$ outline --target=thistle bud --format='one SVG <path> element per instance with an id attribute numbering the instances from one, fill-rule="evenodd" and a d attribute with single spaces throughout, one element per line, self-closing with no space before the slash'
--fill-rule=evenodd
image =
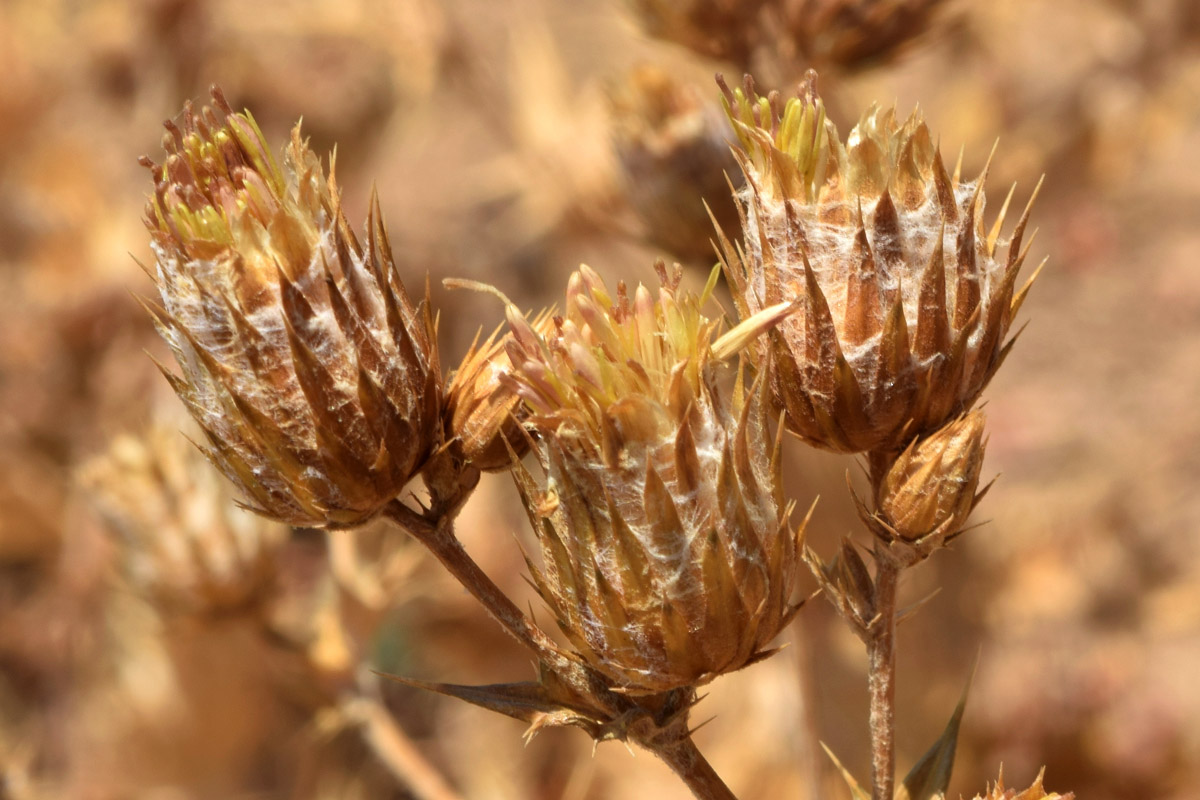
<path id="1" fill-rule="evenodd" d="M 482 344 L 474 343 L 451 378 L 446 390 L 449 434 L 457 443 L 465 460 L 482 471 L 501 471 L 510 468 L 514 456 L 523 456 L 527 448 L 527 440 L 520 427 L 523 409 L 511 386 L 501 378 L 512 371 L 506 350 L 511 336 L 498 337 L 497 332 L 488 337 Z M 552 318 L 550 312 L 543 312 L 531 323 L 536 331 L 545 332 L 551 328 Z"/>
<path id="2" fill-rule="evenodd" d="M 984 174 L 972 182 L 947 173 L 928 127 L 916 112 L 901 123 L 892 110 L 870 109 L 842 144 L 813 87 L 813 75 L 802 96 L 781 102 L 777 96 L 759 97 L 748 80 L 746 91 L 727 90 L 727 109 L 740 140 L 739 158 L 747 185 L 739 192 L 745 240 L 736 248 L 721 236 L 724 263 L 740 312 L 746 316 L 782 299 L 803 298 L 801 309 L 769 334 L 772 388 L 792 430 L 815 445 L 841 452 L 899 452 L 915 437 L 936 430 L 971 407 L 1012 346 L 1006 335 L 1033 279 L 1013 292 L 1026 252 L 1021 246 L 1030 211 L 1028 206 L 1009 238 L 1000 237 L 1007 201 L 990 229 L 984 228 Z"/>
<path id="3" fill-rule="evenodd" d="M 279 167 L 250 114 L 233 114 L 217 89 L 213 91 L 216 108 L 186 109 L 180 126 L 168 122 L 163 166 L 148 162 L 157 183 L 145 217 L 155 255 L 162 307 L 153 310 L 161 333 L 174 353 L 182 374 L 164 373 L 204 431 L 210 457 L 240 489 L 252 509 L 295 525 L 319 527 L 361 524 L 404 488 L 440 440 L 440 372 L 429 304 L 414 305 L 399 280 L 377 203 L 372 204 L 364 247 L 348 228 L 332 173 L 328 179 L 296 127 Z"/>
<path id="4" fill-rule="evenodd" d="M 631 297 L 622 283 L 614 293 L 586 266 L 571 276 L 564 313 L 549 335 L 540 335 L 510 308 L 512 385 L 525 404 L 544 479 L 539 481 L 519 465 L 514 471 L 541 549 L 543 568 L 530 565 L 535 585 L 569 639 L 587 661 L 625 691 L 648 693 L 695 685 L 755 661 L 796 610 L 792 597 L 799 557 L 798 536 L 789 530 L 780 481 L 778 450 L 768 446 L 765 391 L 746 391 L 740 380 L 730 399 L 717 386 L 718 364 L 788 312 L 786 304 L 772 308 L 718 338 L 717 325 L 700 313 L 716 282 L 716 271 L 701 297 L 678 292 L 679 273 L 669 277 L 660 262 L 658 293 L 640 285 Z"/>
<path id="5" fill-rule="evenodd" d="M 985 449 L 983 412 L 974 411 L 924 439 L 914 441 L 899 456 L 885 475 L 878 489 L 876 500 L 877 512 L 876 519 L 884 524 L 890 534 L 908 542 L 927 542 L 938 545 L 960 533 L 977 501 L 977 491 Z"/>

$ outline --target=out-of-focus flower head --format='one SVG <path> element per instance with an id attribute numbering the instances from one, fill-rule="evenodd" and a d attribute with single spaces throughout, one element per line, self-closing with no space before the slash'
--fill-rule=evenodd
<path id="1" fill-rule="evenodd" d="M 631 5 L 644 29 L 652 36 L 677 43 L 705 57 L 721 59 L 744 69 L 761 68 L 775 74 L 795 74 L 808 65 L 848 72 L 895 57 L 907 45 L 931 28 L 933 15 L 944 0 L 631 0 Z"/>
<path id="2" fill-rule="evenodd" d="M 117 540 L 126 578 L 137 592 L 174 610 L 208 613 L 229 613 L 269 597 L 274 582 L 275 558 L 288 535 L 287 527 L 236 508 L 231 493 L 199 453 L 175 428 L 159 425 L 139 437 L 117 436 L 105 454 L 90 461 L 80 474 L 88 494 Z"/>
<path id="3" fill-rule="evenodd" d="M 678 291 L 679 271 L 672 275 L 659 263 L 660 289 L 639 286 L 630 296 L 623 284 L 613 294 L 596 273 L 584 266 L 570 277 L 564 314 L 549 335 L 541 335 L 510 307 L 512 385 L 528 408 L 528 424 L 545 479 L 538 480 L 519 466 L 516 479 L 541 547 L 543 567 L 530 566 L 536 586 L 575 648 L 625 692 L 656 692 L 696 685 L 756 660 L 796 610 L 792 598 L 799 555 L 798 534 L 789 530 L 780 482 L 778 451 L 768 441 L 765 391 L 759 386 L 747 393 L 740 379 L 730 398 L 718 389 L 717 366 L 791 311 L 788 304 L 776 305 L 719 337 L 716 324 L 700 311 L 716 283 L 716 270 L 700 297 Z"/>
<path id="4" fill-rule="evenodd" d="M 769 334 L 772 388 L 792 430 L 815 445 L 841 452 L 899 452 L 915 437 L 936 430 L 971 407 L 1008 352 L 1010 327 L 1031 283 L 1015 291 L 1016 278 L 1027 252 L 1021 246 L 1030 210 L 1028 206 L 1008 239 L 1000 236 L 1008 200 L 990 229 L 984 227 L 984 174 L 972 182 L 948 173 L 919 112 L 900 122 L 892 110 L 869 109 L 843 144 L 815 92 L 815 74 L 792 100 L 758 96 L 748 79 L 745 91 L 725 88 L 727 109 L 739 137 L 739 157 L 747 184 L 737 193 L 743 211 L 743 239 L 736 247 L 721 235 L 723 260 L 740 312 L 746 316 L 778 301 L 803 298 L 801 310 Z"/>
<path id="5" fill-rule="evenodd" d="M 155 192 L 146 209 L 162 305 L 154 311 L 161 332 L 173 351 L 182 374 L 166 376 L 206 434 L 209 456 L 240 489 L 252 509 L 295 525 L 319 527 L 358 525 L 401 491 L 441 441 L 441 377 L 429 303 L 414 304 L 401 284 L 377 204 L 373 203 L 364 243 L 360 243 L 344 218 L 332 170 L 328 179 L 296 127 L 279 165 L 250 115 L 233 113 L 218 90 L 213 89 L 215 108 L 185 109 L 180 125 L 168 122 L 163 166 L 144 160 L 154 173 Z"/>
<path id="6" fill-rule="evenodd" d="M 729 149 L 730 127 L 724 115 L 695 86 L 682 82 L 665 68 L 643 65 L 630 72 L 620 84 L 614 85 L 610 91 L 615 149 L 625 178 L 625 195 L 641 222 L 645 239 L 679 257 L 695 261 L 712 262 L 711 223 L 706 203 L 721 224 L 736 225 L 737 209 L 729 196 L 729 178 L 737 169 Z"/>
<path id="7" fill-rule="evenodd" d="M 945 0 L 795 0 L 785 3 L 782 10 L 783 26 L 802 54 L 804 62 L 853 69 L 894 56 L 907 44 L 929 29 L 932 15 Z"/>
<path id="8" fill-rule="evenodd" d="M 769 4 L 768 0 L 633 0 L 632 5 L 642 23 L 651 35 L 677 43 L 705 56 L 746 64 L 757 45 L 761 43 L 762 33 L 757 23 L 761 7 Z"/>

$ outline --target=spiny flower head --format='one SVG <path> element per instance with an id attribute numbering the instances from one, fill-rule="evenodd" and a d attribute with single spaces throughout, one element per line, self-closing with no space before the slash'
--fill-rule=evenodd
<path id="1" fill-rule="evenodd" d="M 544 476 L 540 481 L 518 466 L 516 478 L 542 551 L 542 569 L 529 564 L 537 588 L 575 648 L 619 688 L 632 692 L 656 692 L 696 685 L 757 659 L 796 609 L 791 600 L 799 552 L 796 535 L 789 531 L 780 482 L 778 451 L 769 447 L 764 392 L 737 384 L 731 401 L 717 389 L 718 364 L 789 312 L 787 303 L 772 307 L 721 336 L 701 309 L 715 285 L 715 271 L 701 297 L 678 292 L 679 273 L 670 277 L 660 263 L 658 292 L 641 285 L 631 295 L 620 285 L 615 294 L 586 266 L 570 278 L 564 314 L 549 335 L 541 336 L 510 308 L 512 385 L 528 407 L 528 421 Z"/>
<path id="2" fill-rule="evenodd" d="M 364 247 L 348 228 L 332 173 L 328 179 L 296 127 L 279 165 L 250 114 L 235 114 L 214 88 L 215 108 L 185 109 L 181 124 L 167 123 L 164 165 L 142 160 L 154 174 L 155 192 L 146 209 L 162 306 L 152 310 L 183 374 L 166 376 L 205 432 L 209 456 L 241 490 L 251 508 L 291 524 L 316 527 L 356 525 L 400 492 L 440 441 L 440 372 L 429 305 L 415 306 L 400 283 L 377 204 L 372 205 Z"/>
<path id="3" fill-rule="evenodd" d="M 947 172 L 927 126 L 917 111 L 901 122 L 893 110 L 869 109 L 843 144 L 813 87 L 814 75 L 798 98 L 759 97 L 748 80 L 746 90 L 726 91 L 727 110 L 740 140 L 738 154 L 747 184 L 737 195 L 742 209 L 743 240 L 736 248 L 721 234 L 723 261 L 741 313 L 746 316 L 779 301 L 802 297 L 801 309 L 770 334 L 772 388 L 792 430 L 814 444 L 840 452 L 898 451 L 916 436 L 934 430 L 971 407 L 1010 349 L 1009 329 L 1030 285 L 1013 290 L 1026 252 L 1021 245 L 1030 210 L 1028 206 L 1008 239 L 1000 237 L 1008 199 L 990 230 L 984 227 L 984 174 L 970 182 Z"/>

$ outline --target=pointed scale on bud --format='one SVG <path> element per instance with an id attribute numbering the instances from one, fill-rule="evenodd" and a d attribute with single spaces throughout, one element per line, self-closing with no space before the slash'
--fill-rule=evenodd
<path id="1" fill-rule="evenodd" d="M 522 457 L 527 449 L 527 439 L 520 428 L 523 409 L 517 396 L 503 376 L 511 372 L 511 365 L 508 359 L 508 344 L 511 334 L 498 338 L 498 330 L 481 343 L 475 342 L 449 380 L 446 391 L 448 433 L 457 444 L 465 461 L 483 471 L 502 471 L 510 468 L 514 456 Z M 549 333 L 553 325 L 553 313 L 543 310 L 531 323 L 534 330 L 542 334 Z"/>
<path id="2" fill-rule="evenodd" d="M 182 374 L 164 373 L 206 434 L 210 459 L 238 486 L 252 509 L 296 526 L 351 526 L 365 521 L 402 490 L 441 441 L 441 386 L 433 320 L 427 302 L 414 305 L 400 282 L 377 203 L 373 203 L 363 244 L 344 219 L 332 170 L 328 179 L 296 127 L 279 166 L 249 113 L 234 114 L 218 90 L 213 89 L 215 108 L 185 109 L 181 124 L 167 123 L 162 167 L 143 159 L 154 175 L 155 191 L 145 214 L 156 261 L 161 307 L 152 309 L 161 332 L 174 354 Z"/>
<path id="3" fill-rule="evenodd" d="M 631 295 L 622 283 L 613 294 L 595 272 L 584 266 L 570 278 L 565 311 L 548 335 L 542 335 L 510 308 L 512 385 L 525 404 L 544 478 L 539 480 L 518 465 L 514 473 L 542 551 L 542 568 L 529 564 L 536 586 L 573 645 L 595 667 L 626 692 L 649 693 L 694 686 L 758 659 L 796 609 L 792 599 L 800 557 L 799 534 L 789 529 L 780 481 L 778 452 L 769 441 L 764 387 L 746 390 L 740 379 L 731 399 L 721 395 L 716 379 L 719 360 L 791 311 L 785 303 L 717 338 L 717 324 L 700 313 L 716 282 L 716 270 L 702 297 L 678 292 L 679 272 L 672 275 L 659 263 L 660 289 L 639 286 Z"/>
<path id="4" fill-rule="evenodd" d="M 984 174 L 972 182 L 947 173 L 928 127 L 917 112 L 901 122 L 892 110 L 869 109 L 843 144 L 815 90 L 815 74 L 799 96 L 783 102 L 777 95 L 759 96 L 748 79 L 745 90 L 725 90 L 727 111 L 739 138 L 738 156 L 747 184 L 738 192 L 744 239 L 736 247 L 719 232 L 723 263 L 743 318 L 776 302 L 799 299 L 802 308 L 770 333 L 772 391 L 793 431 L 817 446 L 841 452 L 899 452 L 915 437 L 935 430 L 972 406 L 1010 349 L 1009 329 L 1033 278 L 1016 292 L 1016 279 L 1027 252 L 1022 243 L 1033 198 L 1008 239 L 999 236 L 1008 202 L 991 229 L 984 229 Z"/>

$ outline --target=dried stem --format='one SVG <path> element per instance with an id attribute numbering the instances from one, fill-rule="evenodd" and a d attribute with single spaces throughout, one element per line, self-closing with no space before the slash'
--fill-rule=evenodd
<path id="1" fill-rule="evenodd" d="M 352 698 L 344 704 L 343 710 L 349 718 L 355 720 L 361 728 L 363 739 L 378 759 L 395 777 L 403 789 L 419 800 L 461 800 L 461 796 L 450 787 L 443 777 L 424 757 L 400 728 L 390 714 L 378 701 L 360 695 Z"/>
<path id="2" fill-rule="evenodd" d="M 682 779 L 697 800 L 738 800 L 700 752 L 689 735 L 667 743 L 654 745 L 645 745 L 677 775 Z"/>
<path id="3" fill-rule="evenodd" d="M 491 616 L 507 631 L 523 645 L 554 667 L 566 669 L 571 662 L 563 657 L 551 639 L 516 606 L 466 552 L 454 533 L 453 522 L 448 515 L 440 518 L 435 524 L 395 499 L 384 508 L 384 514 L 427 548 L 461 585 L 483 604 Z"/>
<path id="4" fill-rule="evenodd" d="M 894 793 L 895 753 L 894 737 L 895 727 L 895 713 L 894 709 L 896 661 L 895 654 L 895 641 L 896 591 L 900 568 L 891 558 L 877 555 L 874 596 L 876 617 L 871 627 L 868 645 L 869 667 L 870 725 L 872 756 L 872 800 L 891 800 Z"/>
<path id="5" fill-rule="evenodd" d="M 897 587 L 901 565 L 884 550 L 878 540 L 873 552 L 876 565 L 873 594 L 874 617 L 868 631 L 868 658 L 869 718 L 872 758 L 872 800 L 892 800 L 894 794 L 895 772 L 895 686 L 896 661 L 895 648 Z M 878 503 L 883 480 L 896 458 L 896 453 L 877 451 L 867 454 L 873 496 Z"/>

